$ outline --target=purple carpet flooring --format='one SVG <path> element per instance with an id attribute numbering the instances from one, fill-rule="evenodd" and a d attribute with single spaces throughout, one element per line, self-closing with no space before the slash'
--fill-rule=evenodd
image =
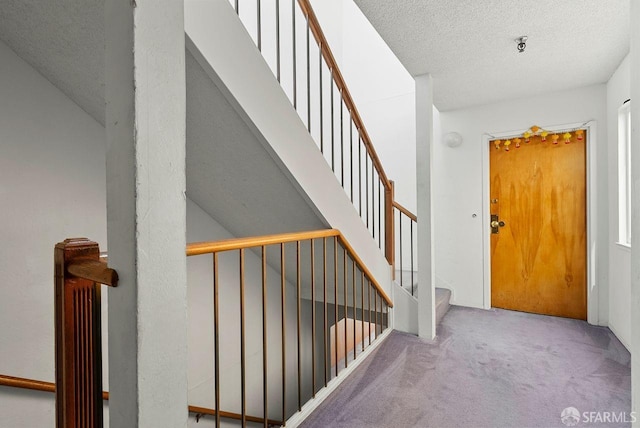
<path id="1" fill-rule="evenodd" d="M 414 336 L 394 331 L 301 426 L 306 427 L 525 427 L 564 427 L 573 422 L 579 427 L 606 427 L 629 426 L 631 402 L 630 383 L 630 354 L 607 328 L 591 326 L 582 321 L 501 310 L 488 311 L 452 306 L 438 329 L 438 337 L 435 342 L 427 342 Z M 570 407 L 578 409 L 577 419 L 561 421 L 562 410 Z"/>

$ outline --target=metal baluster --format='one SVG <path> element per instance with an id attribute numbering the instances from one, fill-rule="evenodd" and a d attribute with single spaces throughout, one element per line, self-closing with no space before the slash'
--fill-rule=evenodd
<path id="1" fill-rule="evenodd" d="M 235 0 L 235 10 L 238 16 L 239 16 L 239 0 Z"/>
<path id="2" fill-rule="evenodd" d="M 368 163 L 369 165 L 368 151 L 366 151 L 365 154 L 365 178 L 364 182 L 365 186 L 365 197 L 366 219 L 366 225 L 368 229 L 369 227 L 369 215 L 370 211 L 369 206 L 369 197 L 368 174 Z"/>
<path id="3" fill-rule="evenodd" d="M 376 288 L 374 295 L 374 307 L 375 321 L 374 325 L 375 333 L 375 337 L 377 340 L 378 336 L 378 314 L 377 310 L 378 306 L 378 292 Z"/>
<path id="4" fill-rule="evenodd" d="M 378 291 L 376 291 L 376 316 L 377 326 L 380 326 L 380 335 L 382 331 L 381 324 L 381 322 L 382 318 L 380 313 L 380 321 L 378 321 L 378 313 L 379 315 L 378 308 L 378 300 L 380 304 L 380 311 L 381 313 L 382 300 L 382 296 L 380 296 Z M 376 338 L 378 338 L 379 334 L 377 331 L 376 334 Z"/>
<path id="5" fill-rule="evenodd" d="M 340 143 L 341 151 L 340 149 L 341 169 L 341 184 L 344 189 L 344 137 L 343 114 L 343 110 L 344 104 L 341 92 L 340 109 Z"/>
<path id="6" fill-rule="evenodd" d="M 362 216 L 362 179 L 361 175 L 362 171 L 362 157 L 361 150 L 362 142 L 359 128 L 358 131 L 358 175 L 359 181 L 358 179 L 359 201 L 359 215 Z"/>
<path id="7" fill-rule="evenodd" d="M 310 84 L 311 86 L 310 75 L 310 23 L 307 18 L 306 39 L 306 48 L 307 70 L 307 114 L 308 128 L 308 132 L 311 133 L 311 98 L 310 93 L 311 95 L 310 89 L 311 91 Z"/>
<path id="8" fill-rule="evenodd" d="M 319 43 L 319 90 L 320 108 L 319 113 L 320 117 L 319 121 L 320 121 L 319 127 L 320 131 L 320 150 L 324 155 L 324 145 L 323 138 L 324 134 L 323 129 L 324 128 L 323 123 L 323 72 L 322 74 L 323 68 L 322 45 L 323 44 Z"/>
<path id="9" fill-rule="evenodd" d="M 378 224 L 378 240 L 379 248 L 383 249 L 382 248 L 382 240 L 381 236 L 382 236 L 381 232 L 382 218 L 381 197 L 381 181 L 379 177 L 378 184 L 378 217 L 379 221 Z"/>
<path id="10" fill-rule="evenodd" d="M 280 34 L 280 0 L 276 0 L 276 43 L 277 75 L 277 79 L 279 83 L 281 80 L 281 57 Z"/>
<path id="11" fill-rule="evenodd" d="M 373 162 L 372 165 L 371 185 L 372 199 L 371 207 L 372 211 L 372 226 L 373 238 L 375 242 L 376 235 L 376 231 L 375 202 L 375 182 L 374 178 L 376 173 L 377 175 L 377 169 L 376 171 L 373 167 Z"/>
<path id="12" fill-rule="evenodd" d="M 365 344 L 364 337 L 365 339 L 364 322 L 364 279 L 365 279 L 364 275 L 364 271 L 360 270 L 361 276 L 361 331 L 361 335 L 362 351 L 364 352 L 365 348 Z"/>
<path id="13" fill-rule="evenodd" d="M 403 286 L 403 245 L 402 220 L 403 214 L 401 211 L 397 211 L 399 212 L 399 217 L 398 215 L 399 221 L 399 257 L 400 261 L 399 265 L 400 277 L 400 284 L 402 288 Z"/>
<path id="14" fill-rule="evenodd" d="M 345 367 L 346 369 L 348 364 L 347 351 L 348 322 L 348 296 L 347 292 L 348 288 L 347 263 L 347 251 L 345 247 L 344 252 L 344 264 L 343 268 L 344 270 L 343 274 L 344 278 L 344 330 L 345 334 L 344 339 L 345 363 Z"/>
<path id="15" fill-rule="evenodd" d="M 323 315 L 323 336 L 324 370 L 324 384 L 326 388 L 328 382 L 327 375 L 327 253 L 326 248 L 327 244 L 327 240 L 326 236 L 323 240 L 323 302 L 324 306 Z"/>
<path id="16" fill-rule="evenodd" d="M 353 121 L 351 115 L 351 111 L 350 114 L 350 167 L 350 197 L 352 204 L 354 200 L 353 195 L 354 191 L 353 178 Z"/>
<path id="17" fill-rule="evenodd" d="M 282 346 L 281 350 L 282 354 L 282 419 L 283 423 L 287 419 L 286 414 L 286 321 L 285 317 L 286 307 L 286 294 L 285 263 L 285 244 L 281 242 L 280 247 L 281 264 L 280 262 L 281 278 L 281 330 Z"/>
<path id="18" fill-rule="evenodd" d="M 331 90 L 330 94 L 331 114 L 331 163 L 332 171 L 335 172 L 335 147 L 334 114 L 334 80 L 333 69 L 331 69 L 331 82 L 330 86 Z"/>
<path id="19" fill-rule="evenodd" d="M 214 323 L 214 352 L 215 360 L 214 364 L 215 386 L 214 385 L 215 393 L 215 408 L 216 412 L 215 417 L 215 424 L 216 428 L 220 428 L 220 387 L 219 340 L 219 301 L 218 294 L 219 296 L 218 265 L 218 253 L 213 253 L 213 289 Z"/>
<path id="20" fill-rule="evenodd" d="M 262 334 L 263 342 L 263 409 L 264 427 L 268 428 L 268 390 L 267 386 L 268 382 L 267 347 L 267 277 L 266 248 L 263 244 L 262 249 L 262 300 L 263 330 Z"/>
<path id="21" fill-rule="evenodd" d="M 316 387 L 316 372 L 315 370 L 316 366 L 315 331 L 316 333 L 315 322 L 316 318 L 315 309 L 315 248 L 313 239 L 310 240 L 311 250 L 311 302 L 312 324 L 312 397 L 316 398 L 315 397 Z"/>
<path id="22" fill-rule="evenodd" d="M 414 294 L 414 262 L 413 241 L 413 221 L 414 220 L 410 219 L 410 245 L 411 267 L 411 291 L 412 297 Z"/>
<path id="23" fill-rule="evenodd" d="M 297 112 L 297 80 L 296 73 L 297 69 L 296 48 L 296 0 L 292 0 L 292 41 L 293 63 L 293 105 Z"/>
<path id="24" fill-rule="evenodd" d="M 353 303 L 353 334 L 354 354 L 353 358 L 355 362 L 356 356 L 356 322 L 357 318 L 356 299 L 357 296 L 356 291 L 356 262 L 352 258 L 352 281 Z"/>
<path id="25" fill-rule="evenodd" d="M 246 425 L 246 364 L 245 358 L 246 354 L 245 339 L 245 308 L 244 304 L 245 296 L 245 282 L 244 259 L 244 249 L 239 249 L 239 263 L 240 285 L 240 312 L 241 348 L 241 423 L 244 428 Z"/>
<path id="26" fill-rule="evenodd" d="M 369 340 L 369 344 L 370 346 L 372 341 L 371 334 L 371 323 L 372 319 L 371 312 L 371 290 L 372 286 L 371 281 L 369 278 L 368 285 L 368 308 L 369 314 L 368 319 L 369 329 L 368 334 Z"/>
<path id="27" fill-rule="evenodd" d="M 262 42 L 261 44 L 262 39 L 261 32 L 261 0 L 257 0 L 257 46 L 259 51 L 261 52 Z"/>
<path id="28" fill-rule="evenodd" d="M 296 274 L 297 278 L 296 282 L 297 286 L 297 363 L 298 371 L 297 369 L 298 393 L 298 411 L 300 411 L 302 406 L 301 399 L 301 242 L 297 240 L 296 247 L 296 259 L 297 267 Z"/>
<path id="29" fill-rule="evenodd" d="M 380 334 L 382 334 L 382 325 L 384 322 L 384 317 L 382 311 L 382 302 L 383 304 L 382 294 L 380 294 Z"/>
<path id="30" fill-rule="evenodd" d="M 335 321 L 334 325 L 335 347 L 335 362 L 336 378 L 338 375 L 338 324 L 338 238 L 337 235 L 334 239 L 334 303 Z"/>

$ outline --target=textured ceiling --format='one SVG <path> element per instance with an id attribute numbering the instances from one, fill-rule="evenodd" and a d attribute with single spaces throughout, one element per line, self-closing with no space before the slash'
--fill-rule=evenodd
<path id="1" fill-rule="evenodd" d="M 104 124 L 104 0 L 0 0 L 0 39 L 99 122 Z"/>
<path id="2" fill-rule="evenodd" d="M 629 49 L 629 0 L 387 0 L 354 0 L 412 75 L 431 73 L 434 78 L 434 97 L 436 106 L 442 111 L 606 82 Z M 103 0 L 0 0 L 0 39 L 97 120 L 104 124 L 104 22 Z M 514 38 L 525 34 L 529 36 L 526 52 L 518 55 Z"/>
<path id="3" fill-rule="evenodd" d="M 522 97 L 530 95 L 606 82 L 629 50 L 629 14 L 630 0 L 509 0 L 354 0 L 395 54 L 413 76 L 431 72 L 434 80 L 434 104 L 443 111 Z M 525 53 L 517 53 L 515 38 L 526 34 L 529 38 Z"/>

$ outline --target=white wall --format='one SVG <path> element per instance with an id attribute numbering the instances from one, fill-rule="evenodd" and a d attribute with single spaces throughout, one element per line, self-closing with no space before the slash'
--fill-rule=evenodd
<path id="1" fill-rule="evenodd" d="M 631 336 L 631 318 L 630 309 L 631 294 L 630 273 L 631 269 L 630 258 L 630 248 L 617 243 L 618 229 L 618 110 L 626 100 L 630 98 L 630 64 L 629 57 L 626 57 L 612 76 L 607 84 L 607 134 L 609 181 L 608 193 L 609 225 L 609 327 L 624 344 L 630 350 Z"/>
<path id="2" fill-rule="evenodd" d="M 597 230 L 593 230 L 598 248 L 595 284 L 599 287 L 599 324 L 606 324 L 608 311 L 608 270 L 607 145 L 606 89 L 605 85 L 596 85 L 574 90 L 550 93 L 528 98 L 440 113 L 442 133 L 454 131 L 463 135 L 464 143 L 455 149 L 439 144 L 434 145 L 434 205 L 435 261 L 436 285 L 452 289 L 452 304 L 475 307 L 483 307 L 483 282 L 484 272 L 482 228 L 489 226 L 482 224 L 482 195 L 484 159 L 482 153 L 483 134 L 525 130 L 535 124 L 544 127 L 595 120 L 597 124 L 597 145 L 595 159 L 591 159 L 598 185 L 593 196 L 598 195 L 598 199 L 592 201 L 591 206 L 597 206 Z"/>
<path id="3" fill-rule="evenodd" d="M 54 381 L 53 249 L 55 244 L 69 237 L 87 237 L 101 243 L 101 250 L 106 251 L 105 167 L 104 128 L 10 50 L 4 43 L 0 42 L 0 200 L 0 236 L 3 243 L 0 252 L 0 373 L 14 376 Z M 0 388 L 0 427 L 54 426 L 54 402 L 52 394 Z M 106 352 L 106 334 L 103 334 L 103 348 Z M 102 310 L 106 322 L 106 308 Z"/>

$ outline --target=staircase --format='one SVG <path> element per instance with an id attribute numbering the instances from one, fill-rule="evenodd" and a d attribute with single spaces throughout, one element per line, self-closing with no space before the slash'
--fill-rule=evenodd
<path id="1" fill-rule="evenodd" d="M 414 272 L 403 270 L 395 270 L 395 281 L 396 286 L 412 296 L 417 306 L 418 289 L 418 272 Z M 435 303 L 436 325 L 439 325 L 441 321 L 448 311 L 450 307 L 451 294 L 451 290 L 445 288 L 435 287 Z"/>
<path id="2" fill-rule="evenodd" d="M 261 21 L 261 0 L 211 1 L 185 0 L 187 116 L 187 241 L 210 241 L 191 247 L 188 261 L 189 321 L 189 409 L 198 422 L 201 418 L 234 419 L 243 423 L 284 424 L 340 382 L 389 331 L 396 313 L 418 319 L 415 310 L 394 304 L 390 266 L 403 265 L 403 254 L 410 257 L 413 270 L 416 217 L 394 200 L 393 184 L 386 175 L 308 1 L 262 2 L 262 7 L 281 7 L 274 22 Z M 85 97 L 98 108 L 83 107 L 104 125 L 103 97 L 70 95 L 79 105 Z M 48 71 L 50 80 L 71 87 L 75 83 L 60 66 Z M 87 62 L 100 64 L 100 48 L 87 50 L 97 57 Z M 255 236 L 252 240 L 220 241 L 233 236 Z M 98 9 L 90 18 L 100 23 L 103 17 Z M 275 41 L 266 37 L 270 28 L 279 35 Z M 102 87 L 101 79 L 87 79 L 93 86 Z M 417 307 L 415 298 L 408 294 L 408 306 Z M 285 233 L 294 231 L 307 231 L 293 238 Z M 411 219 L 402 232 L 404 217 Z M 403 244 L 402 235 L 408 232 L 410 237 Z"/>
<path id="3" fill-rule="evenodd" d="M 214 371 L 202 370 L 196 386 L 190 389 L 190 403 L 231 412 L 245 424 L 248 420 L 295 424 L 334 388 L 388 332 L 391 319 L 406 308 L 388 299 L 392 286 L 390 265 L 394 266 L 396 253 L 414 268 L 416 216 L 395 201 L 393 184 L 387 177 L 308 0 L 264 2 L 252 0 L 185 1 L 187 77 L 195 83 L 187 86 L 188 117 L 187 182 L 189 195 L 199 207 L 237 235 L 275 233 L 319 228 L 313 222 L 339 230 L 344 250 L 326 236 L 296 249 L 287 241 L 267 241 L 280 246 L 280 254 L 253 242 L 239 264 L 256 273 L 263 271 L 262 292 L 255 282 L 240 293 L 251 309 L 241 312 L 240 319 L 263 313 L 263 334 L 248 321 L 245 347 L 245 321 L 240 322 L 241 353 L 233 357 L 216 348 Z M 211 267 L 202 266 L 195 303 L 209 300 Z M 227 173 L 245 189 L 238 196 L 222 188 L 212 188 L 210 183 L 229 180 Z M 218 165 L 209 164 L 221 149 L 209 141 L 223 141 L 234 136 L 228 156 L 222 156 Z M 246 163 L 226 163 L 237 147 L 246 147 L 239 158 L 257 159 Z M 237 295 L 220 295 L 220 309 L 237 305 Z M 211 353 L 209 344 L 195 344 L 199 356 Z M 237 377 L 241 378 L 241 400 L 228 390 L 238 389 Z M 278 175 L 273 166 L 282 171 L 279 185 L 267 186 Z M 201 112 L 210 104 L 225 107 L 215 112 Z M 269 285 L 266 279 L 280 276 L 281 284 Z M 417 321 L 416 309 L 406 309 L 406 315 Z M 281 328 L 282 344 L 273 332 L 274 325 Z M 417 306 L 417 300 L 409 295 L 408 306 Z M 236 281 L 228 271 L 223 282 Z M 264 165 L 270 165 L 272 172 L 260 173 Z M 228 331 L 212 332 L 215 337 L 227 335 Z M 230 329 L 221 316 L 220 328 Z M 297 311 L 289 304 L 297 299 Z M 216 413 L 216 426 L 220 425 L 220 414 Z M 261 267 L 252 253 L 262 258 Z"/>

